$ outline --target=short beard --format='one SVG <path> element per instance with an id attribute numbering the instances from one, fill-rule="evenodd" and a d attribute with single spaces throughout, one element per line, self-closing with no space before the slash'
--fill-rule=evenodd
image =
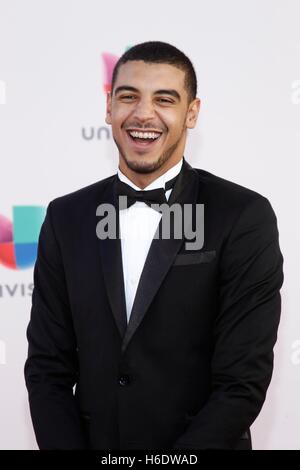
<path id="1" fill-rule="evenodd" d="M 136 173 L 141 174 L 148 174 L 152 173 L 156 171 L 166 162 L 167 162 L 172 155 L 176 150 L 179 145 L 182 135 L 184 131 L 184 127 L 183 127 L 181 135 L 179 139 L 168 149 L 158 158 L 158 160 L 152 163 L 135 161 L 134 162 L 128 161 L 124 152 L 121 147 L 115 139 L 114 140 L 119 151 L 120 155 L 126 164 L 128 168 Z"/>

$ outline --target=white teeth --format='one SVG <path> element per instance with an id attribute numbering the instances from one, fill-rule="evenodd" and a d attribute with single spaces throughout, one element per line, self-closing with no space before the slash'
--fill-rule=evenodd
<path id="1" fill-rule="evenodd" d="M 160 133 L 150 132 L 145 132 L 129 131 L 130 135 L 135 138 L 148 139 L 155 139 L 159 137 L 160 135 Z"/>

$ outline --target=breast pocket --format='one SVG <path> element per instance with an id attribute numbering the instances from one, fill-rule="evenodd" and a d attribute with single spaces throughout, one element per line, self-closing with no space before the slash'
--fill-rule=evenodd
<path id="1" fill-rule="evenodd" d="M 192 252 L 180 253 L 176 256 L 174 261 L 173 266 L 177 266 L 190 265 L 204 263 L 209 263 L 215 259 L 216 255 L 216 251 L 214 250 L 212 251 Z"/>

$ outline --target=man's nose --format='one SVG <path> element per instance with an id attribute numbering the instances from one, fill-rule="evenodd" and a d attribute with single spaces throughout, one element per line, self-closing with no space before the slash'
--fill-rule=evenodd
<path id="1" fill-rule="evenodd" d="M 155 114 L 153 104 L 151 100 L 145 99 L 141 99 L 136 105 L 134 111 L 134 117 L 135 117 L 141 121 L 147 121 L 154 118 Z"/>

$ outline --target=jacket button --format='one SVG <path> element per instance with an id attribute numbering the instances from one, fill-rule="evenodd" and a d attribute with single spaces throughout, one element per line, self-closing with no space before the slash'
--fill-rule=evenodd
<path id="1" fill-rule="evenodd" d="M 122 375 L 124 376 L 120 376 L 119 379 L 119 383 L 121 386 L 125 386 L 125 385 L 129 384 L 130 380 L 129 381 L 129 376 L 127 375 Z"/>

